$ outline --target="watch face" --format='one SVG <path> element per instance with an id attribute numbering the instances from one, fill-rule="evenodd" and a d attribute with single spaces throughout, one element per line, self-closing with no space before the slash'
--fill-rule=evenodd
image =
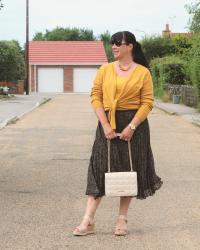
<path id="1" fill-rule="evenodd" d="M 135 130 L 135 125 L 131 124 L 131 129 L 134 130 Z"/>
<path id="2" fill-rule="evenodd" d="M 135 130 L 135 126 L 134 125 L 130 123 L 129 126 L 131 129 L 131 130 Z"/>

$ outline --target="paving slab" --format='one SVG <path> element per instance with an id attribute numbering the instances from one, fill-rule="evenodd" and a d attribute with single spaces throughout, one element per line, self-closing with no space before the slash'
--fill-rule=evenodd
<path id="1" fill-rule="evenodd" d="M 52 99 L 57 94 L 45 93 L 35 93 L 37 94 L 23 95 L 14 95 L 7 98 L 4 98 L 0 99 L 0 129 L 4 128 L 7 124 L 15 122 L 25 115 L 26 114 L 30 112 L 39 106 Z"/>
<path id="2" fill-rule="evenodd" d="M 160 109 L 172 115 L 178 115 L 182 117 L 186 120 L 200 127 L 200 113 L 197 109 L 183 105 L 184 104 L 175 104 L 171 103 L 163 102 L 160 100 L 155 100 L 154 105 L 155 107 Z"/>

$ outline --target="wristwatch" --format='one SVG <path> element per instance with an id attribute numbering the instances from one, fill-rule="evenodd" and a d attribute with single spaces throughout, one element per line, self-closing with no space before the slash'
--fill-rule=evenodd
<path id="1" fill-rule="evenodd" d="M 136 127 L 134 123 L 131 123 L 128 125 L 134 133 L 135 129 L 136 131 Z"/>

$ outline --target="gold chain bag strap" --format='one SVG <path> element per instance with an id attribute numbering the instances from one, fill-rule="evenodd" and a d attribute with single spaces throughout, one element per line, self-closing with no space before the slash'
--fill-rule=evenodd
<path id="1" fill-rule="evenodd" d="M 137 172 L 133 171 L 133 167 L 130 142 L 129 140 L 128 142 L 129 158 L 130 162 L 131 170 L 127 172 L 111 172 L 110 163 L 110 141 L 108 138 L 107 142 L 108 150 L 108 172 L 105 173 L 105 195 L 108 196 L 137 196 L 138 191 L 137 178 Z"/>

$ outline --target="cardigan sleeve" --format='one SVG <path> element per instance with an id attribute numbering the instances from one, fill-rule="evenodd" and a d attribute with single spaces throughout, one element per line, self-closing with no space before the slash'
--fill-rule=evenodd
<path id="1" fill-rule="evenodd" d="M 91 99 L 91 103 L 94 110 L 95 110 L 100 107 L 104 108 L 103 107 L 103 92 L 102 88 L 103 80 L 104 68 L 102 65 L 98 70 L 95 78 L 93 82 L 93 86 L 90 95 Z"/>
<path id="2" fill-rule="evenodd" d="M 140 97 L 141 98 L 140 102 L 141 106 L 140 107 L 135 115 L 140 121 L 144 121 L 147 117 L 147 116 L 152 109 L 153 107 L 154 98 L 153 93 L 153 83 L 151 74 L 149 70 L 148 70 L 144 77 L 143 84 L 143 86 L 141 90 Z"/>

